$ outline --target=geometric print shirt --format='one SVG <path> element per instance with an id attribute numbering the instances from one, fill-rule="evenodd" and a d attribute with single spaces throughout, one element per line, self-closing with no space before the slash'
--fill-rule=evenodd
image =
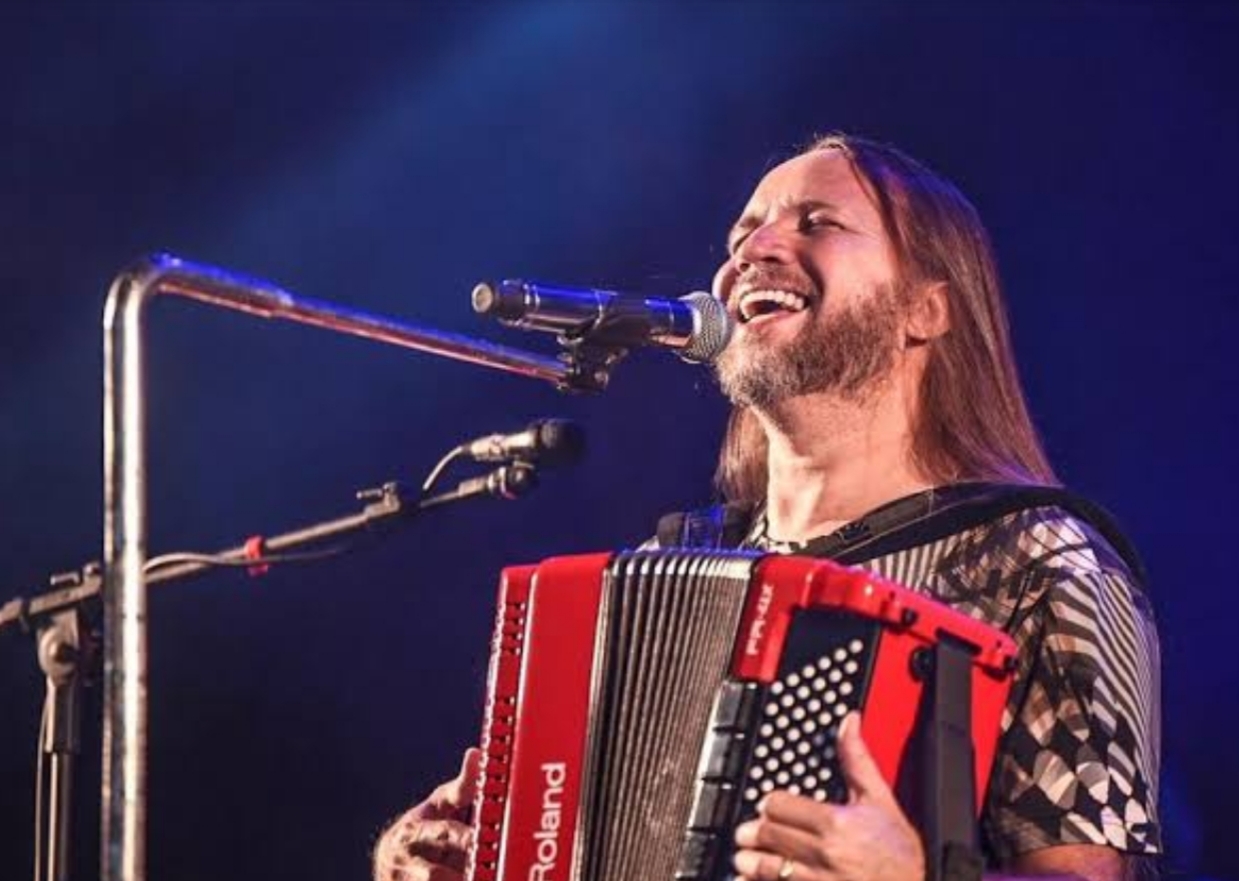
<path id="1" fill-rule="evenodd" d="M 1160 731 L 1158 639 L 1149 600 L 1117 553 L 1087 524 L 1054 506 L 1022 510 L 944 538 L 855 564 L 1005 631 L 1018 643 L 1018 663 L 981 819 L 981 838 L 990 865 L 1007 866 L 1015 855 L 1053 845 L 1084 843 L 1102 844 L 1135 855 L 1160 854 L 1161 842 L 1156 810 Z M 804 546 L 767 538 L 764 514 L 758 514 L 742 547 L 778 553 L 797 553 Z"/>

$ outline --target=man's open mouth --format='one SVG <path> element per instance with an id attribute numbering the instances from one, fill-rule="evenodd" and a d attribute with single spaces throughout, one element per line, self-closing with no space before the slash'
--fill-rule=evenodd
<path id="1" fill-rule="evenodd" d="M 758 289 L 741 294 L 738 304 L 738 312 L 741 323 L 746 323 L 758 318 L 777 314 L 801 312 L 808 307 L 809 302 L 807 297 L 797 292 L 778 289 Z"/>

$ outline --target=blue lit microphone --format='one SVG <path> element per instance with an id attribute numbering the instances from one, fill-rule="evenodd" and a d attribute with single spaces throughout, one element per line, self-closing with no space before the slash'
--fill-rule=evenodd
<path id="1" fill-rule="evenodd" d="M 569 339 L 582 339 L 602 345 L 624 348 L 658 346 L 674 350 L 687 362 L 712 363 L 730 341 L 733 324 L 723 304 L 707 292 L 695 292 L 677 299 L 643 297 L 596 289 L 572 289 L 516 280 L 506 280 L 496 284 L 480 283 L 471 294 L 474 312 L 492 317 L 509 326 L 558 334 Z"/>

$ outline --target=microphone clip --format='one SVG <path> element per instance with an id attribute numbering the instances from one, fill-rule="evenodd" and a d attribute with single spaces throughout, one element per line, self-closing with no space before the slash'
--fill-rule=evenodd
<path id="1" fill-rule="evenodd" d="M 556 385 L 560 391 L 585 392 L 602 392 L 609 383 L 613 369 L 629 352 L 628 348 L 598 341 L 590 329 L 559 334 L 557 340 L 563 350 L 558 358 L 569 367 L 568 374 Z"/>
<path id="2" fill-rule="evenodd" d="M 518 460 L 500 466 L 483 475 L 461 481 L 452 489 L 437 495 L 424 497 L 419 503 L 419 509 L 423 510 L 458 501 L 486 496 L 508 500 L 514 500 L 522 497 L 537 486 L 538 482 L 536 465 L 531 462 Z"/>

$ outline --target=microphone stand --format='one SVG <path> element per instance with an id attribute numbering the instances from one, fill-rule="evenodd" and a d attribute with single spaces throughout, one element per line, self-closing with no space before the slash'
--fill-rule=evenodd
<path id="1" fill-rule="evenodd" d="M 52 591 L 30 598 L 16 598 L 0 606 L 0 632 L 14 626 L 36 634 L 38 659 L 47 679 L 39 751 L 50 763 L 50 781 L 38 780 L 38 792 L 47 794 L 46 825 L 41 803 L 37 817 L 35 849 L 36 881 L 65 881 L 69 878 L 73 776 L 74 763 L 81 750 L 81 703 L 84 686 L 96 672 L 98 633 L 86 611 L 97 609 L 105 582 L 99 563 L 89 563 L 80 569 L 51 577 Z M 157 567 L 145 574 L 146 584 L 178 581 L 221 566 L 246 566 L 251 576 L 263 575 L 271 563 L 284 561 L 277 555 L 410 519 L 418 513 L 459 501 L 486 496 L 517 499 L 537 485 L 534 464 L 519 460 L 499 467 L 485 475 L 460 482 L 453 490 L 409 502 L 399 484 L 393 481 L 355 494 L 364 505 L 360 511 L 269 537 L 252 537 L 243 544 L 210 554 L 175 554 L 150 560 Z M 288 562 L 312 558 L 287 557 Z"/>
<path id="2" fill-rule="evenodd" d="M 48 759 L 50 779 L 46 785 L 41 773 L 37 782 L 39 798 L 47 797 L 49 801 L 46 812 L 46 841 L 42 833 L 44 815 L 41 803 L 37 808 L 35 858 L 36 867 L 45 862 L 47 881 L 63 881 L 69 877 L 70 857 L 70 824 L 72 805 L 74 765 L 81 750 L 81 707 L 83 695 L 82 666 L 89 666 L 96 644 L 80 607 L 68 606 L 46 616 L 38 625 L 36 642 L 39 664 L 45 675 L 45 692 L 39 747 L 40 759 Z M 94 580 L 96 587 L 100 582 L 96 569 Z"/>
<path id="3" fill-rule="evenodd" d="M 103 567 L 104 622 L 102 820 L 101 881 L 145 881 L 148 632 L 146 586 L 144 577 L 146 532 L 146 442 L 144 392 L 143 320 L 147 304 L 157 296 L 174 295 L 268 319 L 283 319 L 546 380 L 565 390 L 597 391 L 604 386 L 611 360 L 582 364 L 568 352 L 560 360 L 538 356 L 298 296 L 268 282 L 158 254 L 138 262 L 114 280 L 104 310 L 104 522 Z"/>

